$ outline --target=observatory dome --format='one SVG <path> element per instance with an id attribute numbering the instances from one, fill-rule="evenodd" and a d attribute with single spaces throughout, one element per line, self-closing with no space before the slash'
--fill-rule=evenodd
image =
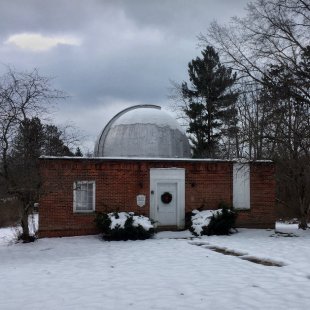
<path id="1" fill-rule="evenodd" d="M 138 157 L 161 158 L 187 158 L 191 157 L 190 146 L 187 138 L 177 121 L 160 107 L 155 105 L 139 105 L 125 109 L 113 117 L 104 128 L 99 136 L 95 146 L 94 155 L 98 157 Z"/>

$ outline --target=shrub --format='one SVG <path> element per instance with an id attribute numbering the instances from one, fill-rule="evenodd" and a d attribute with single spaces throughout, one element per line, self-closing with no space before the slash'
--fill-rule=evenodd
<path id="1" fill-rule="evenodd" d="M 103 233 L 108 233 L 110 229 L 111 221 L 111 220 L 107 213 L 97 212 L 96 214 L 95 221 L 96 225 L 100 230 Z"/>
<path id="2" fill-rule="evenodd" d="M 154 232 L 154 228 L 152 223 L 150 219 L 144 216 L 140 215 L 136 215 L 132 212 L 115 212 L 113 213 L 97 213 L 96 215 L 95 222 L 97 226 L 103 234 L 103 238 L 106 240 L 144 240 L 149 238 L 153 236 Z"/>
<path id="3" fill-rule="evenodd" d="M 237 213 L 232 208 L 225 204 L 221 203 L 218 210 L 205 210 L 200 212 L 196 210 L 193 211 L 192 224 L 190 230 L 193 234 L 197 236 L 202 235 L 228 235 L 232 233 L 232 231 L 235 227 L 235 222 L 237 217 Z"/>
<path id="4" fill-rule="evenodd" d="M 221 212 L 212 215 L 209 225 L 203 227 L 203 234 L 208 236 L 213 235 L 227 235 L 231 234 L 233 228 L 235 228 L 235 223 L 237 215 L 236 212 L 226 208 L 222 208 Z"/>

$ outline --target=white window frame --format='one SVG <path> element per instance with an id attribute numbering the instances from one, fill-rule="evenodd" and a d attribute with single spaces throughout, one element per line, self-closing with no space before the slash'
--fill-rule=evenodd
<path id="1" fill-rule="evenodd" d="M 75 181 L 73 185 L 73 211 L 76 213 L 90 213 L 95 211 L 95 207 L 96 201 L 95 203 L 96 191 L 96 184 L 94 180 L 89 180 L 91 181 Z M 77 201 L 77 187 L 82 184 L 87 184 L 87 185 L 91 184 L 92 186 L 92 208 L 90 209 L 77 209 L 78 202 Z"/>

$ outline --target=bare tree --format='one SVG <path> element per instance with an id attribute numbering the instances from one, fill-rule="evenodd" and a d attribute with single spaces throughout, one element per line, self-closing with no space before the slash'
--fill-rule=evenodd
<path id="1" fill-rule="evenodd" d="M 212 23 L 207 35 L 200 35 L 199 38 L 202 45 L 213 44 L 220 54 L 233 69 L 238 72 L 239 77 L 248 77 L 262 84 L 266 66 L 270 64 L 277 64 L 289 68 L 292 74 L 296 76 L 297 81 L 301 72 L 300 62 L 303 54 L 308 53 L 310 38 L 310 7 L 309 0 L 258 0 L 247 5 L 247 16 L 243 18 L 234 17 L 231 23 L 227 26 L 220 25 L 216 22 Z M 301 91 L 305 97 L 309 99 L 309 92 L 301 88 Z"/>
<path id="2" fill-rule="evenodd" d="M 234 17 L 228 26 L 212 23 L 207 34 L 198 36 L 202 47 L 212 44 L 220 54 L 225 64 L 234 69 L 238 74 L 241 92 L 238 103 L 239 153 L 253 159 L 270 158 L 275 160 L 278 165 L 278 182 L 279 186 L 278 199 L 289 205 L 298 205 L 300 212 L 302 229 L 307 227 L 307 220 L 310 210 L 310 201 L 304 193 L 310 192 L 310 185 L 309 180 L 306 176 L 309 170 L 310 160 L 310 128 L 309 124 L 310 106 L 310 4 L 309 0 L 257 0 L 247 5 L 247 15 L 243 18 Z"/>
<path id="3" fill-rule="evenodd" d="M 38 194 L 38 187 L 33 188 L 28 184 L 37 184 L 37 182 L 26 184 L 16 183 L 16 173 L 21 173 L 21 171 L 12 168 L 11 155 L 13 143 L 16 137 L 21 124 L 32 117 L 46 115 L 54 102 L 65 97 L 64 93 L 51 87 L 51 79 L 40 75 L 36 69 L 30 72 L 17 72 L 9 67 L 7 73 L 0 78 L 0 173 L 0 179 L 2 192 L 1 194 L 5 196 L 9 195 L 15 197 L 21 202 L 23 206 L 21 222 L 23 231 L 23 236 L 24 240 L 29 240 L 28 217 L 29 211 Z"/>

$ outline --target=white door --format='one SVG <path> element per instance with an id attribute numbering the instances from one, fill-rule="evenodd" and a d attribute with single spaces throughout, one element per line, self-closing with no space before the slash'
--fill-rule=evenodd
<path id="1" fill-rule="evenodd" d="M 177 183 L 164 183 L 159 182 L 161 183 L 157 183 L 157 213 L 158 225 L 160 226 L 177 225 L 177 202 L 178 204 L 177 197 Z"/>

